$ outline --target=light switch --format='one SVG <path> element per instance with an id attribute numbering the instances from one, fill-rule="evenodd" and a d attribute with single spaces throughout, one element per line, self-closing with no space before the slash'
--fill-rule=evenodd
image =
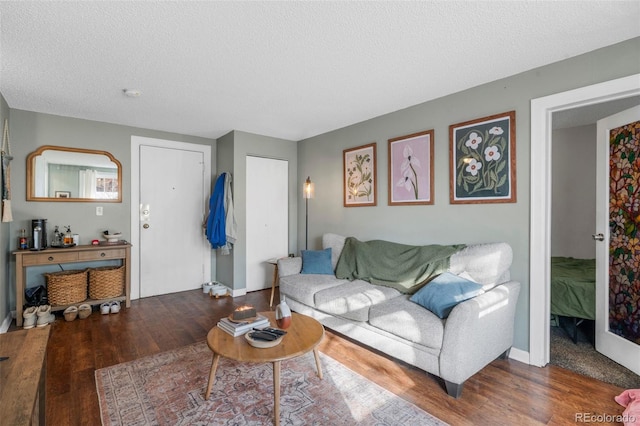
<path id="1" fill-rule="evenodd" d="M 103 214 L 103 207 L 101 206 L 97 206 L 96 209 L 96 215 L 98 216 L 102 216 Z"/>

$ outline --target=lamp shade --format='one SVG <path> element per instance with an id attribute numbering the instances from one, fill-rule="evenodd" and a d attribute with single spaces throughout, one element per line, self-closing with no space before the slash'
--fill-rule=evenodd
<path id="1" fill-rule="evenodd" d="M 309 199 L 313 198 L 314 192 L 314 185 L 310 179 L 310 177 L 307 177 L 303 187 L 303 198 L 305 199 Z"/>

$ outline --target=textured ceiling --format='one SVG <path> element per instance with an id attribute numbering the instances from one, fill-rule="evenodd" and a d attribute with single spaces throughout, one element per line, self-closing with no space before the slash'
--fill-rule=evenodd
<path id="1" fill-rule="evenodd" d="M 640 36 L 640 1 L 552 1 L 292 2 L 0 2 L 0 91 L 12 108 L 213 138 L 217 138 L 234 129 L 293 140 L 306 138 L 628 39 Z M 143 94 L 138 98 L 124 97 L 123 88 L 139 88 Z"/>

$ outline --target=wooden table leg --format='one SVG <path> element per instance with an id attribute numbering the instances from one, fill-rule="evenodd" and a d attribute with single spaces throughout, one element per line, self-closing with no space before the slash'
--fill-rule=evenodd
<path id="1" fill-rule="evenodd" d="M 313 351 L 316 363 L 317 370 L 318 376 L 321 379 L 323 379 L 323 377 L 320 359 L 319 357 L 319 353 L 316 347 L 315 349 L 314 347 Z"/>
<path id="2" fill-rule="evenodd" d="M 209 399 L 213 384 L 215 380 L 215 375 L 220 357 L 220 355 L 214 353 L 208 382 L 207 389 L 205 395 L 205 400 Z"/>
<path id="3" fill-rule="evenodd" d="M 273 369 L 274 391 L 274 422 L 276 426 L 279 426 L 280 422 L 280 373 L 281 361 L 273 361 Z"/>
<path id="4" fill-rule="evenodd" d="M 16 280 L 15 284 L 16 290 L 16 323 L 17 327 L 23 327 L 23 309 L 25 290 L 25 273 L 23 263 L 23 256 L 19 254 L 16 258 L 16 267 L 15 272 Z"/>

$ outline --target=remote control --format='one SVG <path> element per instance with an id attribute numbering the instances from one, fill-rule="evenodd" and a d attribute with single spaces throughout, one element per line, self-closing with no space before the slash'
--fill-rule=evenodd
<path id="1" fill-rule="evenodd" d="M 256 340 L 269 341 L 273 341 L 278 339 L 279 337 L 271 333 L 260 331 L 255 331 L 251 332 L 250 337 Z"/>
<path id="2" fill-rule="evenodd" d="M 266 327 L 266 328 L 261 329 L 261 331 L 267 331 L 267 332 L 275 334 L 279 336 L 282 336 L 288 333 L 286 331 L 270 327 Z"/>

